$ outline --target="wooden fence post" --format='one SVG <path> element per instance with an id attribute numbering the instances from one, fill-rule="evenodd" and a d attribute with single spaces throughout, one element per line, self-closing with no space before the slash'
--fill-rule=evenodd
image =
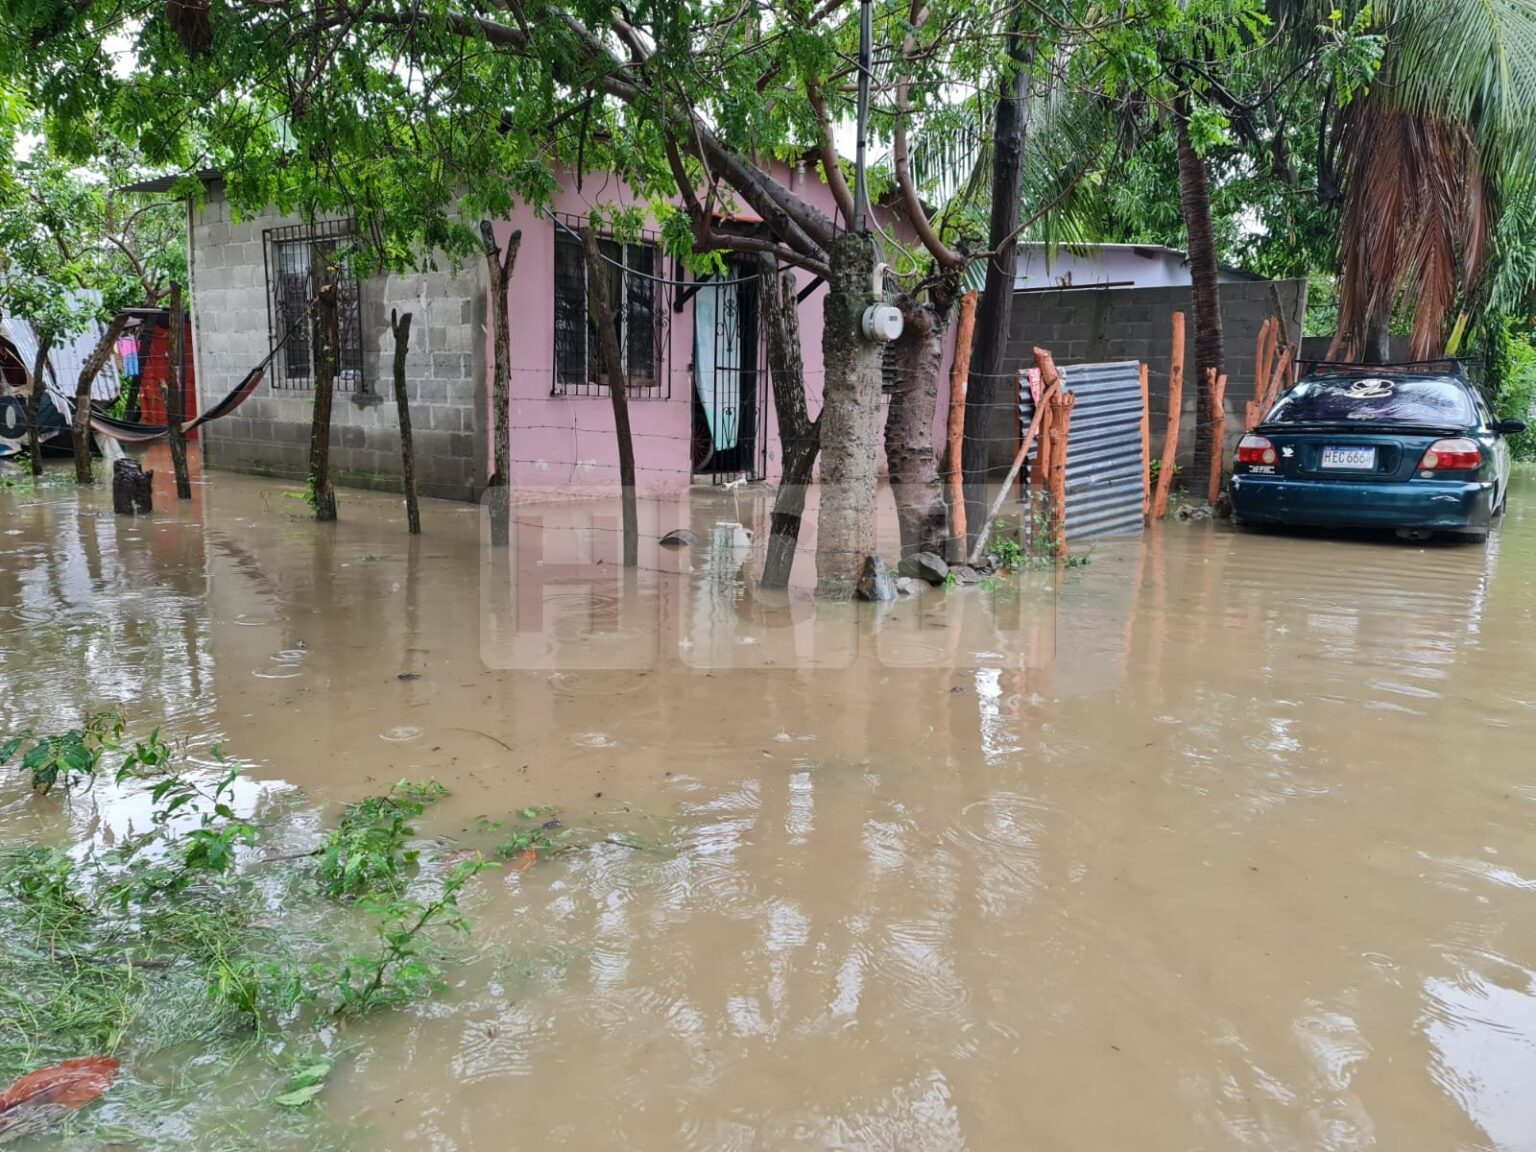
<path id="1" fill-rule="evenodd" d="M 162 404 L 166 419 L 177 499 L 191 500 L 191 491 L 186 448 L 186 437 L 183 425 L 186 404 L 185 367 L 187 357 L 185 315 L 181 284 L 173 282 L 170 289 L 168 328 L 168 360 L 166 377 L 163 386 Z"/>
<path id="2" fill-rule="evenodd" d="M 394 338 L 393 379 L 402 454 L 402 482 L 407 512 L 408 534 L 417 535 L 421 531 L 415 472 L 413 433 L 406 384 L 406 369 L 412 313 L 397 314 L 396 310 L 391 309 L 390 326 Z"/>
<path id="3" fill-rule="evenodd" d="M 1069 429 L 1076 396 L 1072 392 L 1058 393 L 1051 401 L 1052 412 L 1049 431 L 1050 447 L 1051 535 L 1054 556 L 1060 558 L 1066 555 L 1066 478 Z"/>
<path id="4" fill-rule="evenodd" d="M 948 560 L 955 563 L 963 559 L 968 532 L 961 461 L 963 448 L 966 395 L 978 293 L 973 289 L 961 298 L 950 384 L 946 455 L 949 526 Z"/>
<path id="5" fill-rule="evenodd" d="M 1152 510 L 1152 520 L 1159 520 L 1166 515 L 1169 496 L 1175 471 L 1182 403 L 1185 337 L 1185 314 L 1177 310 L 1172 317 L 1172 353 L 1170 371 L 1167 428 L 1158 479 L 1157 491 Z"/>

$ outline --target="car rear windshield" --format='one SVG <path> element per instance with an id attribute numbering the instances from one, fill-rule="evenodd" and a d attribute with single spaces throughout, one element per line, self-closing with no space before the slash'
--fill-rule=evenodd
<path id="1" fill-rule="evenodd" d="M 1429 425 L 1439 427 L 1467 427 L 1477 422 L 1466 389 L 1457 381 L 1426 378 L 1382 377 L 1320 377 L 1301 381 L 1272 408 L 1264 423 L 1277 424 L 1342 423 Z"/>

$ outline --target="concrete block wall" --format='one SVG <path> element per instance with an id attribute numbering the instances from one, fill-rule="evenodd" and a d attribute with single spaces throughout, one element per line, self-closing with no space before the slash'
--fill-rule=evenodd
<path id="1" fill-rule="evenodd" d="M 1167 415 L 1173 312 L 1182 310 L 1186 316 L 1186 345 L 1179 460 L 1187 468 L 1193 458 L 1198 390 L 1194 374 L 1194 333 L 1190 292 L 1187 286 L 1141 288 L 1087 289 L 1018 293 L 1015 297 L 1011 323 L 1008 364 L 1032 367 L 1034 345 L 1051 350 L 1058 365 L 1136 360 L 1148 363 L 1154 443 L 1159 446 Z M 1277 295 L 1292 343 L 1298 339 L 1306 305 L 1306 281 L 1238 281 L 1219 284 L 1228 383 L 1225 395 L 1226 431 L 1229 452 L 1241 435 L 1244 410 L 1255 391 L 1255 344 L 1260 327 L 1273 312 Z"/>
<path id="2" fill-rule="evenodd" d="M 418 489 L 423 495 L 471 501 L 477 499 L 486 473 L 487 440 L 480 414 L 487 411 L 485 392 L 485 285 L 482 265 L 476 262 L 461 269 L 373 277 L 361 284 L 361 325 L 366 391 L 335 395 L 331 451 L 333 478 L 337 484 L 399 490 L 401 470 L 397 409 L 393 391 L 393 337 L 388 323 L 391 309 L 414 314 L 405 374 L 415 443 Z M 228 393 L 270 350 L 263 230 L 300 222 L 271 211 L 237 222 L 217 183 L 195 216 L 192 232 L 192 291 L 198 376 L 204 405 Z M 270 376 L 234 414 L 206 425 L 200 432 L 207 466 L 298 479 L 306 477 L 313 392 L 272 388 Z"/>

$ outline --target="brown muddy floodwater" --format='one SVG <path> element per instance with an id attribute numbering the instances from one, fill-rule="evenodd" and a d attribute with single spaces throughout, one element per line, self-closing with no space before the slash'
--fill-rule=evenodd
<path id="1" fill-rule="evenodd" d="M 0 729 L 76 722 L 83 708 L 109 706 L 251 760 L 255 790 L 288 782 L 329 807 L 402 777 L 436 777 L 453 791 L 430 830 L 457 837 L 525 806 L 555 805 L 565 822 L 644 835 L 658 851 L 609 844 L 482 876 L 471 904 L 476 950 L 447 999 L 361 1024 L 324 1098 L 365 1150 L 642 1149 L 1536 1149 L 1536 485 L 1525 483 L 1488 547 L 1410 545 L 1374 538 L 1238 535 L 1223 525 L 1166 525 L 1142 540 L 1100 543 L 1087 568 L 857 610 L 754 598 L 722 520 L 762 523 L 761 495 L 712 492 L 647 511 L 647 532 L 690 523 L 705 538 L 690 551 L 645 549 L 632 586 L 612 578 L 612 510 L 595 503 L 524 505 L 510 558 L 487 558 L 476 509 L 427 504 L 425 537 L 408 540 L 395 499 L 343 491 L 340 524 L 318 528 L 284 485 L 217 473 L 186 509 L 163 494 L 153 519 L 115 520 L 106 493 L 0 493 Z M 98 799 L 77 820 L 85 838 L 135 816 Z"/>

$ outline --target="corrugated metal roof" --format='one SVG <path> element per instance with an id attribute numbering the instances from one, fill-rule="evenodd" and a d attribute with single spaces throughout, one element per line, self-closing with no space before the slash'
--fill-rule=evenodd
<path id="1" fill-rule="evenodd" d="M 50 389 L 72 399 L 78 379 L 106 326 L 100 321 L 91 320 L 83 331 L 71 339 L 50 349 L 48 360 L 54 376 L 47 381 Z M 30 370 L 37 353 L 37 336 L 31 324 L 25 318 L 7 315 L 0 319 L 0 333 L 14 345 L 23 364 Z M 106 364 L 93 382 L 92 395 L 95 400 L 113 401 L 120 393 L 120 380 L 115 359 L 109 356 Z M 70 300 L 83 310 L 100 308 L 101 294 L 91 291 L 77 291 L 70 294 Z"/>
<path id="2" fill-rule="evenodd" d="M 1066 478 L 1066 534 L 1069 541 L 1104 535 L 1139 532 L 1143 526 L 1144 476 L 1141 437 L 1142 400 L 1138 361 L 1073 365 L 1061 368 L 1064 388 L 1077 396 L 1069 432 Z M 1034 404 L 1026 388 L 1021 399 L 1021 417 L 1025 428 L 1033 418 Z M 1030 463 L 1037 449 L 1031 448 Z"/>

